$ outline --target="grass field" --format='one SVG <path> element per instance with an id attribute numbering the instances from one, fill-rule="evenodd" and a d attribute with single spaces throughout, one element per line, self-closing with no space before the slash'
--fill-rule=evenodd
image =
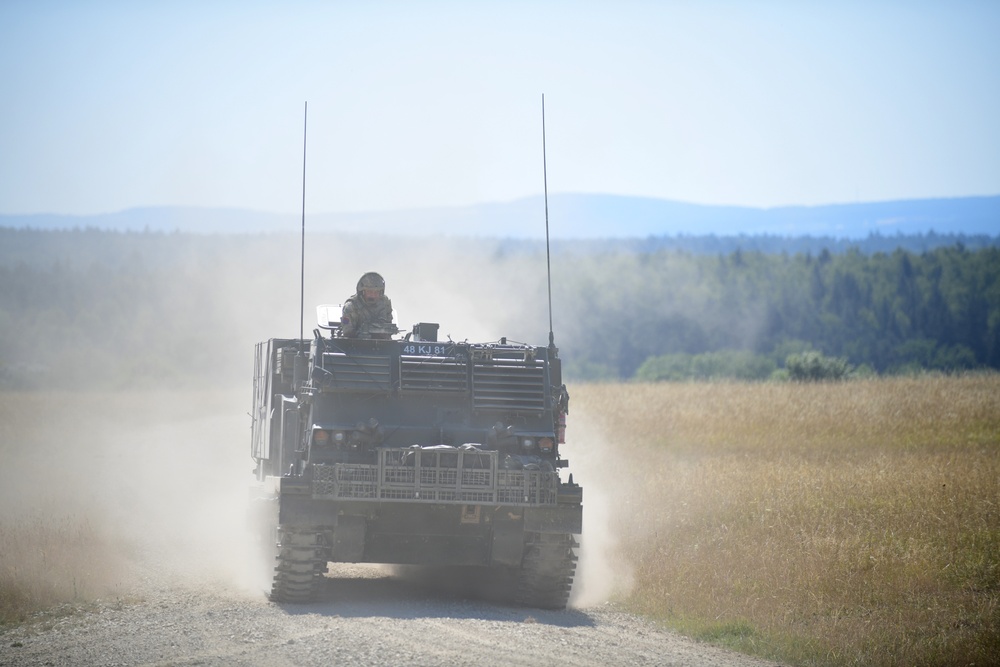
<path id="1" fill-rule="evenodd" d="M 249 457 L 249 417 L 245 415 L 249 397 L 235 392 L 140 392 L 126 393 L 76 392 L 0 393 L 0 561 L 0 625 L 21 622 L 35 612 L 66 604 L 85 604 L 96 599 L 129 599 L 135 595 L 137 581 L 155 570 L 158 576 L 189 576 L 200 573 L 226 581 L 230 571 L 241 569 L 240 537 L 245 521 L 246 480 L 253 465 Z"/>
<path id="2" fill-rule="evenodd" d="M 584 578 L 616 579 L 625 605 L 692 636 L 796 665 L 989 665 L 1000 658 L 1000 375 L 861 380 L 836 384 L 602 384 L 573 386 L 566 457 L 585 491 L 585 549 L 603 550 L 605 563 Z M 249 473 L 247 397 L 238 392 L 198 394 L 0 394 L 0 622 L 14 622 L 41 608 L 111 596 L 128 596 L 153 540 L 159 568 L 169 548 L 176 551 L 180 573 L 210 570 L 209 576 L 225 576 L 239 558 L 238 546 L 218 528 L 240 523 L 241 484 Z"/>
<path id="3" fill-rule="evenodd" d="M 624 599 L 631 608 L 693 636 L 763 656 L 803 665 L 1000 665 L 1000 375 L 867 380 L 835 384 L 723 384 L 587 385 L 572 387 L 572 453 L 591 447 L 600 450 L 600 466 L 588 465 L 584 488 L 614 481 L 607 526 L 617 540 L 617 570 L 629 570 L 632 584 Z"/>

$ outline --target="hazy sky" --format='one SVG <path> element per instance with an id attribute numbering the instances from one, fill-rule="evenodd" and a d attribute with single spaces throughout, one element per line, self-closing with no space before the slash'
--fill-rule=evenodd
<path id="1" fill-rule="evenodd" d="M 380 210 L 503 201 L 542 192 L 541 94 L 545 93 L 549 191 L 639 195 L 700 203 L 774 206 L 1000 193 L 1000 1 L 743 2 L 174 2 L 2 0 L 0 9 L 0 213 L 102 213 L 140 206 L 177 205 L 232 207 L 291 213 L 301 210 L 303 105 L 308 100 L 307 210 L 314 212 Z"/>

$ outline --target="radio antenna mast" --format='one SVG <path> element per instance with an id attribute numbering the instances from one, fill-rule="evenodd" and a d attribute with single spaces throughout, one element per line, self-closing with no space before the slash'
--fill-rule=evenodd
<path id="1" fill-rule="evenodd" d="M 541 99 L 542 103 L 542 129 L 543 151 L 543 181 L 545 213 L 546 245 L 547 275 L 548 301 L 549 329 L 549 346 L 554 348 L 554 336 L 552 318 L 551 263 L 550 258 L 549 235 L 549 222 L 547 188 L 547 170 L 546 153 L 544 92 Z"/>
<path id="2" fill-rule="evenodd" d="M 304 337 L 304 263 L 305 241 L 305 208 L 306 186 L 306 147 L 307 125 L 308 102 L 306 100 L 304 108 L 303 152 L 302 202 L 301 239 L 300 270 L 300 350 L 303 343 Z"/>

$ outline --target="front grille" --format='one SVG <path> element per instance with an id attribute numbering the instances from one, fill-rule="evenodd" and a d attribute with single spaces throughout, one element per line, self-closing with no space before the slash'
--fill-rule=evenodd
<path id="1" fill-rule="evenodd" d="M 517 412 L 540 412 L 545 410 L 545 367 L 542 362 L 526 361 L 518 359 L 494 359 L 490 361 L 478 362 L 473 366 L 473 408 L 480 410 L 491 410 Z"/>
<path id="2" fill-rule="evenodd" d="M 357 464 L 353 465 L 326 465 L 318 464 L 312 466 L 313 478 L 313 496 L 319 498 L 375 499 L 378 477 L 377 473 L 378 467 L 374 465 Z"/>
<path id="3" fill-rule="evenodd" d="M 468 386 L 467 363 L 450 357 L 434 357 L 401 355 L 400 360 L 400 391 L 462 392 L 467 392 Z"/>
<path id="4" fill-rule="evenodd" d="M 498 451 L 408 448 L 379 450 L 379 464 L 338 464 L 313 466 L 313 498 L 335 500 L 374 500 L 384 502 L 402 502 L 544 506 L 556 506 L 559 484 L 558 473 L 549 471 L 500 469 Z"/>
<path id="5" fill-rule="evenodd" d="M 526 470 L 501 470 L 498 474 L 498 503 L 505 504 L 555 505 L 557 501 L 558 473 Z"/>
<path id="6" fill-rule="evenodd" d="M 327 389 L 347 391 L 389 392 L 391 388 L 389 357 L 383 356 L 374 356 L 355 354 L 347 355 L 343 353 L 325 353 L 322 357 L 322 370 L 318 371 L 314 379 L 323 387 Z"/>

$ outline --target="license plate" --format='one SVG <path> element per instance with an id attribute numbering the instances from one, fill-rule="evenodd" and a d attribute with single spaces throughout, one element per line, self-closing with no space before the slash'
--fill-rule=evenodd
<path id="1" fill-rule="evenodd" d="M 425 356 L 447 356 L 448 346 L 443 344 L 435 343 L 404 343 L 402 350 L 402 354 L 408 355 Z"/>

